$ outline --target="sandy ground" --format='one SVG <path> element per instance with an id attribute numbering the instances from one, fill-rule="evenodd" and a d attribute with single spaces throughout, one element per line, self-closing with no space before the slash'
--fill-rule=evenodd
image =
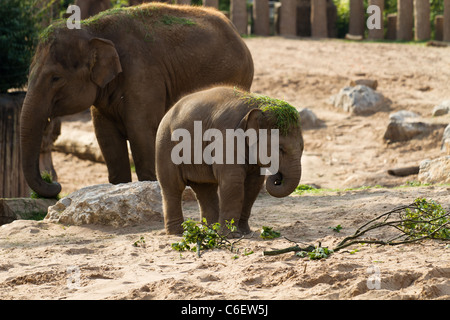
<path id="1" fill-rule="evenodd" d="M 393 246 L 358 245 L 332 255 L 326 260 L 312 261 L 289 253 L 271 257 L 262 255 L 262 251 L 292 246 L 285 238 L 262 240 L 256 234 L 239 242 L 239 259 L 231 259 L 235 254 L 222 250 L 207 251 L 199 258 L 191 252 L 181 254 L 172 250 L 170 244 L 181 238 L 165 235 L 162 222 L 151 226 L 140 226 L 117 229 L 101 226 L 67 226 L 37 221 L 16 221 L 0 228 L 0 299 L 302 299 L 450 299 L 450 249 L 447 243 L 429 240 L 416 244 Z M 364 222 L 399 205 L 408 204 L 418 197 L 432 198 L 450 210 L 450 186 L 435 186 L 391 188 L 416 180 L 417 176 L 394 178 L 385 173 L 388 169 L 418 164 L 423 159 L 432 159 L 441 155 L 440 142 L 443 130 L 438 130 L 425 139 L 389 144 L 382 140 L 390 112 L 405 109 L 430 117 L 433 106 L 450 97 L 448 92 L 450 75 L 450 48 L 438 48 L 415 45 L 347 42 L 334 40 L 321 41 L 272 37 L 245 39 L 255 60 L 255 78 L 252 91 L 287 100 L 297 107 L 309 107 L 324 122 L 321 128 L 304 131 L 305 148 L 302 183 L 315 184 L 324 188 L 341 188 L 381 185 L 378 189 L 324 192 L 317 194 L 306 194 L 277 199 L 261 193 L 255 204 L 250 223 L 254 231 L 265 225 L 273 227 L 289 240 L 332 247 Z M 378 90 L 392 101 L 391 110 L 365 117 L 351 116 L 330 106 L 329 98 L 352 80 L 360 78 L 377 79 Z M 54 153 L 54 163 L 65 194 L 84 186 L 107 182 L 106 165 L 81 160 L 69 155 Z M 199 219 L 196 202 L 184 202 L 185 217 Z M 329 228 L 339 224 L 344 227 L 339 234 Z M 371 287 L 375 275 L 379 281 L 379 289 Z M 255 251 L 250 256 L 242 255 L 246 249 Z M 382 232 L 374 236 L 387 236 Z"/>

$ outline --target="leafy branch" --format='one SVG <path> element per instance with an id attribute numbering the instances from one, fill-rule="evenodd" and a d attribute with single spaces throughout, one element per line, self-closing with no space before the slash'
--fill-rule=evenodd
<path id="1" fill-rule="evenodd" d="M 353 235 L 344 238 L 336 247 L 331 250 L 320 245 L 316 247 L 309 245 L 306 247 L 301 247 L 297 245 L 282 249 L 270 251 L 264 251 L 263 255 L 276 255 L 291 252 L 297 252 L 296 255 L 303 256 L 309 255 L 311 259 L 315 258 L 317 253 L 317 257 L 326 257 L 332 253 L 352 245 L 364 243 L 387 245 L 397 245 L 417 242 L 426 239 L 431 239 L 450 240 L 450 214 L 445 211 L 441 205 L 432 200 L 428 200 L 421 198 L 417 198 L 412 204 L 400 206 L 378 216 L 360 226 Z M 388 239 L 384 239 L 362 238 L 366 233 L 383 227 L 390 227 L 395 229 L 397 233 Z"/>
<path id="2" fill-rule="evenodd" d="M 226 227 L 229 231 L 226 233 L 221 232 L 221 227 L 220 223 L 216 223 L 209 225 L 204 217 L 201 223 L 190 219 L 188 219 L 182 223 L 183 231 L 183 239 L 179 242 L 172 243 L 172 248 L 177 251 L 181 252 L 187 250 L 196 251 L 199 258 L 200 256 L 200 251 L 203 250 L 218 248 L 219 249 L 226 249 L 232 251 L 233 253 L 234 245 L 242 239 L 242 237 L 235 241 L 231 242 L 228 238 L 229 235 L 237 230 L 237 228 L 234 224 L 234 220 L 226 221 Z"/>

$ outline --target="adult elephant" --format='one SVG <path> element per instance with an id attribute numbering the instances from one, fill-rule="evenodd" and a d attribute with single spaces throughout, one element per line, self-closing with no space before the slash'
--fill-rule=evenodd
<path id="1" fill-rule="evenodd" d="M 155 167 L 155 137 L 159 122 L 172 105 L 182 96 L 217 83 L 234 85 L 249 90 L 253 77 L 253 63 L 250 52 L 229 20 L 216 10 L 199 7 L 175 6 L 158 3 L 152 3 L 139 6 L 108 10 L 81 23 L 81 29 L 67 29 L 65 21 L 51 26 L 41 34 L 40 41 L 30 69 L 28 88 L 21 115 L 21 148 L 23 156 L 23 171 L 29 186 L 41 196 L 53 197 L 60 192 L 61 186 L 56 183 L 50 184 L 42 180 L 39 170 L 39 151 L 43 132 L 49 120 L 55 117 L 80 112 L 92 106 L 91 111 L 96 135 L 108 169 L 109 181 L 114 184 L 132 181 L 127 144 L 128 139 L 139 180 L 156 180 Z"/>

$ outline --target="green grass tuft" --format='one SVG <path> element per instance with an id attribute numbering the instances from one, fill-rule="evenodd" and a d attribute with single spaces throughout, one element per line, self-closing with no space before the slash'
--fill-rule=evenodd
<path id="1" fill-rule="evenodd" d="M 282 135 L 286 136 L 292 128 L 299 126 L 299 113 L 295 108 L 285 101 L 280 99 L 272 98 L 267 96 L 254 94 L 249 93 L 240 91 L 235 88 L 235 94 L 248 105 L 257 107 L 263 111 L 270 118 L 275 122 L 275 126 L 279 129 Z"/>

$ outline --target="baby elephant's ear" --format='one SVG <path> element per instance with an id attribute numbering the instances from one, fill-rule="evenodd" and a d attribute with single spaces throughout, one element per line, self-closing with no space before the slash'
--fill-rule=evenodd
<path id="1" fill-rule="evenodd" d="M 122 72 L 122 68 L 120 62 L 119 57 L 113 42 L 109 40 L 100 38 L 94 38 L 89 41 L 89 43 L 92 49 L 92 54 L 90 67 L 91 69 L 91 77 L 92 81 L 102 88 L 103 88 L 121 72 Z"/>
<path id="2" fill-rule="evenodd" d="M 251 109 L 244 117 L 240 122 L 237 128 L 240 128 L 246 131 L 251 128 L 257 131 L 260 129 L 260 122 L 262 115 L 263 117 L 263 113 L 260 109 L 256 108 L 255 109 Z"/>

